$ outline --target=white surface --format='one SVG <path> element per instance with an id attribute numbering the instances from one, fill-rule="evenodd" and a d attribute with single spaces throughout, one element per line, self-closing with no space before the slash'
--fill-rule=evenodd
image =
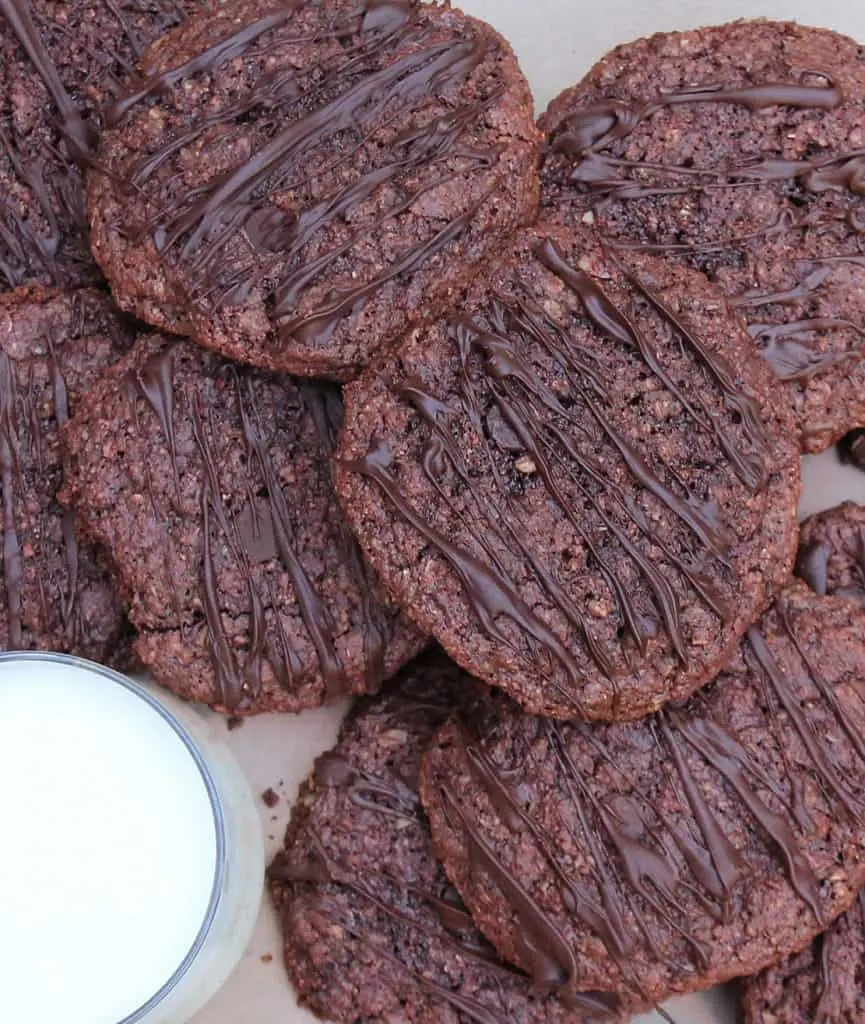
<path id="1" fill-rule="evenodd" d="M 0 850 L 0 1019 L 17 1024 L 113 1024 L 141 1007 L 173 976 L 197 938 L 211 901 L 216 869 L 216 827 L 211 803 L 201 772 L 180 737 L 148 703 L 103 675 L 61 661 L 0 661 L 0 812 L 5 835 Z"/>
<path id="2" fill-rule="evenodd" d="M 688 28 L 746 17 L 786 18 L 833 28 L 865 41 L 865 5 L 859 0 L 824 0 L 819 5 L 799 0 L 763 0 L 759 4 L 740 0 L 576 0 L 455 0 L 455 5 L 490 22 L 510 39 L 532 84 L 539 112 L 557 92 L 576 81 L 607 49 L 620 42 L 657 31 Z M 270 851 L 277 847 L 288 816 L 288 804 L 316 754 L 328 746 L 336 734 L 340 713 L 328 710 L 293 718 L 269 717 L 247 723 L 228 740 L 257 792 L 273 786 L 284 799 L 274 811 L 260 808 Z M 280 962 L 280 945 L 274 914 L 266 903 L 250 949 L 222 992 L 193 1020 L 198 1024 L 305 1024 L 315 1018 L 297 1008 Z M 803 516 L 850 497 L 865 502 L 865 474 L 839 466 L 833 452 L 803 460 L 804 490 L 801 511 Z M 668 1008 L 678 1024 L 734 1024 L 734 1002 L 727 993 L 718 991 L 671 1002 Z M 640 1021 L 661 1021 L 653 1014 Z"/>

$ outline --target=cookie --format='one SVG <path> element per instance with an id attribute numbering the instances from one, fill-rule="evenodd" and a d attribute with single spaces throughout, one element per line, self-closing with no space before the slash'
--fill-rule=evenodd
<path id="1" fill-rule="evenodd" d="M 508 698 L 485 698 L 461 717 L 453 717 L 438 733 L 422 770 L 421 791 L 437 850 L 450 877 L 479 926 L 504 957 L 556 989 L 622 990 L 652 1000 L 699 989 L 760 969 L 804 947 L 852 904 L 865 877 L 865 707 L 858 683 L 865 671 L 865 615 L 849 601 L 815 596 L 803 583 L 794 583 L 747 634 L 734 658 L 714 683 L 696 696 L 637 723 L 593 727 L 524 716 Z"/>
<path id="2" fill-rule="evenodd" d="M 382 581 L 411 617 L 472 675 L 501 687 L 532 712 L 562 718 L 618 720 L 642 716 L 708 682 L 790 573 L 795 550 L 799 460 L 788 411 L 776 406 L 771 376 L 706 279 L 640 254 L 623 263 L 603 253 L 591 233 L 539 227 L 514 238 L 510 260 L 500 259 L 452 303 L 447 317 L 414 334 L 391 364 L 381 365 L 350 386 L 336 480 L 347 516 Z"/>
<path id="3" fill-rule="evenodd" d="M 796 573 L 819 595 L 831 594 L 851 600 L 865 609 L 865 507 L 852 502 L 846 502 L 837 507 L 812 516 L 802 525 L 799 551 L 796 564 Z"/>
<path id="4" fill-rule="evenodd" d="M 534 125 L 531 93 L 508 43 L 486 25 L 444 5 L 401 0 L 314 0 L 288 5 L 270 0 L 242 0 L 227 7 L 210 9 L 152 49 L 143 62 L 142 75 L 113 109 L 98 161 L 105 172 L 90 175 L 94 251 L 121 306 L 158 326 L 190 335 L 202 345 L 238 361 L 301 375 L 345 381 L 417 323 L 441 309 L 451 291 L 497 249 L 511 230 L 535 217 L 539 136 Z"/>
<path id="5" fill-rule="evenodd" d="M 117 359 L 132 343 L 133 331 L 103 294 L 88 289 L 72 293 L 29 288 L 0 295 L 0 475 L 2 486 L 3 583 L 0 589 L 0 650 L 54 650 L 114 664 L 127 663 L 129 631 L 121 601 L 112 583 L 106 556 L 79 530 L 74 513 L 61 507 L 56 498 L 67 468 L 57 435 L 103 367 Z"/>
<path id="6" fill-rule="evenodd" d="M 621 1020 L 615 996 L 582 994 L 567 1002 L 534 989 L 527 977 L 502 963 L 476 929 L 435 858 L 416 788 L 422 753 L 453 707 L 477 684 L 439 654 L 414 662 L 381 696 L 363 701 L 353 710 L 334 749 L 320 757 L 294 808 L 284 847 L 269 869 L 270 888 L 281 915 L 287 969 L 302 1004 L 323 1019 L 346 1024 L 393 1020 L 414 1024 L 578 1024 L 586 1020 Z"/>
<path id="7" fill-rule="evenodd" d="M 134 649 L 156 678 L 182 696 L 237 713 L 272 710 L 293 711 L 320 705 L 328 697 L 373 689 L 419 650 L 424 640 L 375 594 L 376 583 L 338 509 L 328 461 L 343 412 L 338 388 L 240 368 L 187 342 L 156 336 L 139 339 L 132 352 L 99 380 L 64 433 L 71 469 L 66 495 L 77 504 L 90 531 L 112 554 L 131 604 L 130 617 L 140 633 Z"/>
<path id="8" fill-rule="evenodd" d="M 742 1024 L 859 1024 L 865 1017 L 865 895 L 860 891 L 858 901 L 805 951 L 751 978 L 743 980 L 741 986 Z"/>
<path id="9" fill-rule="evenodd" d="M 580 84 L 555 99 L 540 121 L 548 139 L 543 164 L 543 216 L 569 224 L 589 220 L 611 245 L 665 256 L 705 272 L 721 287 L 745 322 L 756 346 L 782 383 L 806 451 L 817 452 L 831 445 L 852 427 L 865 425 L 865 183 L 865 51 L 854 40 L 830 31 L 781 22 L 753 21 L 677 33 L 663 33 L 620 46 L 600 61 Z"/>
<path id="10" fill-rule="evenodd" d="M 101 125 L 100 106 L 116 95 L 143 48 L 199 4 L 183 0 L 0 0 L 0 291 L 28 282 L 62 286 L 86 285 L 102 280 L 89 249 L 85 168 L 92 156 Z"/>

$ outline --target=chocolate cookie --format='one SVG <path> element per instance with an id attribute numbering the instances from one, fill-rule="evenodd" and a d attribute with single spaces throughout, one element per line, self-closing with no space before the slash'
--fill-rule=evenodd
<path id="1" fill-rule="evenodd" d="M 859 685 L 865 671 L 865 614 L 844 600 L 819 597 L 795 582 L 747 634 L 728 668 L 701 694 L 635 724 L 592 727 L 524 716 L 506 697 L 486 697 L 442 727 L 423 766 L 421 790 L 437 850 L 450 877 L 479 926 L 504 957 L 555 989 L 624 990 L 655 1001 L 759 970 L 802 948 L 852 904 L 865 879 L 865 707 Z"/>
<path id="2" fill-rule="evenodd" d="M 414 333 L 392 363 L 380 365 L 349 388 L 337 483 L 347 515 L 384 584 L 424 631 L 430 632 L 469 673 L 503 688 L 532 712 L 563 718 L 620 719 L 639 717 L 711 680 L 746 629 L 789 576 L 795 549 L 799 462 L 789 414 L 773 401 L 771 376 L 706 278 L 639 254 L 623 263 L 603 253 L 591 234 L 538 227 L 514 239 L 510 253 L 452 302 L 447 318 Z"/>
<path id="3" fill-rule="evenodd" d="M 144 47 L 169 28 L 179 23 L 184 13 L 199 5 L 187 0 L 0 0 L 0 292 L 28 281 L 67 286 L 90 284 L 102 279 L 89 250 L 84 166 L 90 161 L 101 124 L 100 106 L 115 95 Z"/>
<path id="4" fill-rule="evenodd" d="M 865 508 L 853 502 L 846 502 L 837 507 L 812 516 L 802 524 L 799 551 L 796 564 L 796 574 L 806 581 L 818 595 L 833 594 L 853 601 L 865 609 Z"/>
<path id="5" fill-rule="evenodd" d="M 57 434 L 103 367 L 115 361 L 132 342 L 132 330 L 103 294 L 87 290 L 69 293 L 34 289 L 20 289 L 0 296 L 0 475 L 2 486 L 3 585 L 0 589 L 0 649 L 41 649 L 72 653 L 97 661 L 124 664 L 128 656 L 128 628 L 121 602 L 110 579 L 105 555 L 80 533 L 73 513 L 59 506 L 56 495 L 63 482 L 66 467 Z"/>
<path id="6" fill-rule="evenodd" d="M 477 269 L 515 227 L 534 218 L 537 205 L 538 136 L 533 120 L 531 93 L 509 45 L 488 26 L 444 5 L 402 0 L 312 0 L 291 4 L 269 0 L 244 0 L 202 13 L 147 54 L 140 79 L 114 108 L 99 156 L 106 173 L 90 176 L 94 250 L 121 306 L 159 326 L 186 334 L 230 358 L 275 370 L 345 381 L 417 323 L 442 309 L 452 289 Z"/>
<path id="7" fill-rule="evenodd" d="M 327 697 L 374 688 L 420 649 L 424 640 L 375 595 L 375 581 L 338 510 L 328 460 L 343 413 L 338 389 L 240 368 L 192 344 L 157 336 L 140 339 L 130 354 L 102 377 L 64 433 L 71 466 L 68 494 L 77 504 L 90 530 L 113 555 L 131 602 L 130 618 L 140 631 L 134 649 L 158 680 L 181 695 L 236 712 L 293 711 L 321 704 Z"/>
<path id="8" fill-rule="evenodd" d="M 742 983 L 742 1024 L 860 1024 L 865 1018 L 865 893 L 860 892 L 857 902 L 805 951 Z"/>
<path id="9" fill-rule="evenodd" d="M 389 1020 L 415 1024 L 577 1024 L 587 1019 L 620 1020 L 616 996 L 582 994 L 567 1002 L 534 989 L 528 977 L 503 964 L 477 930 L 433 855 L 429 831 L 416 790 L 422 752 L 452 709 L 476 684 L 438 654 L 410 665 L 384 695 L 358 704 L 345 724 L 336 748 L 318 758 L 314 773 L 301 790 L 286 837 L 285 847 L 269 869 L 270 889 L 281 912 L 287 969 L 302 1004 L 324 1019 L 345 1024 L 361 1024 Z"/>
<path id="10" fill-rule="evenodd" d="M 566 223 L 591 222 L 612 245 L 665 255 L 705 272 L 722 288 L 745 321 L 756 346 L 782 381 L 806 451 L 819 452 L 865 420 L 865 53 L 855 41 L 831 31 L 757 20 L 686 32 L 660 34 L 618 47 L 596 65 L 581 83 L 554 100 L 540 122 L 548 139 L 543 166 L 543 215 Z"/>

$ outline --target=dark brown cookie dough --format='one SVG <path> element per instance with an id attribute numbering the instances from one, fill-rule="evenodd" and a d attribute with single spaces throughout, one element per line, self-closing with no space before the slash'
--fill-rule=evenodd
<path id="1" fill-rule="evenodd" d="M 865 894 L 861 890 L 857 902 L 805 951 L 741 983 L 742 1024 L 861 1024 L 865 1017 Z"/>
<path id="2" fill-rule="evenodd" d="M 392 1019 L 411 1024 L 578 1024 L 586 1020 L 620 1020 L 615 995 L 581 995 L 567 1003 L 533 988 L 529 979 L 501 962 L 477 930 L 436 860 L 416 789 L 422 752 L 455 705 L 478 685 L 436 652 L 413 664 L 379 697 L 359 703 L 345 723 L 336 749 L 319 757 L 314 772 L 301 791 L 286 836 L 285 847 L 269 869 L 270 889 L 281 913 L 287 969 L 302 1004 L 322 1018 L 342 1024 L 371 1024 Z"/>
<path id="3" fill-rule="evenodd" d="M 865 879 L 865 707 L 859 685 L 865 671 L 865 616 L 854 604 L 835 598 L 820 598 L 798 582 L 790 586 L 746 637 L 726 670 L 701 694 L 637 723 L 595 727 L 528 717 L 505 697 L 487 697 L 442 728 L 423 764 L 421 791 L 437 850 L 449 875 L 478 924 L 503 957 L 554 987 L 631 991 L 654 1001 L 756 971 L 804 947 L 852 904 Z"/>
<path id="4" fill-rule="evenodd" d="M 613 243 L 665 255 L 707 273 L 730 297 L 732 306 L 745 318 L 755 344 L 782 380 L 807 452 L 827 448 L 853 426 L 865 425 L 865 68 L 865 52 L 855 41 L 828 30 L 757 20 L 679 33 L 664 33 L 618 47 L 598 63 L 580 84 L 555 99 L 540 122 L 548 138 L 543 167 L 543 216 L 566 223 L 590 222 Z"/>
<path id="5" fill-rule="evenodd" d="M 421 648 L 422 638 L 376 595 L 376 582 L 339 512 L 328 460 L 342 416 L 341 396 L 336 386 L 308 383 L 239 367 L 190 343 L 157 336 L 139 339 L 130 355 L 101 377 L 64 434 L 72 471 L 68 491 L 91 531 L 113 555 L 131 604 L 130 617 L 140 632 L 134 649 L 158 680 L 181 695 L 236 712 L 289 711 L 320 705 L 327 697 L 373 689 Z"/>
<path id="6" fill-rule="evenodd" d="M 534 714 L 612 720 L 639 717 L 692 692 L 715 675 L 746 629 L 789 577 L 795 551 L 799 459 L 789 411 L 775 405 L 771 376 L 717 293 L 703 277 L 638 253 L 624 265 L 603 254 L 591 233 L 539 227 L 514 239 L 510 261 L 501 259 L 451 304 L 448 317 L 414 334 L 392 362 L 375 367 L 350 387 L 336 481 L 347 516 L 384 584 L 425 632 L 431 633 L 468 672 L 504 689 Z"/>
<path id="7" fill-rule="evenodd" d="M 819 595 L 833 594 L 853 601 L 865 609 L 865 507 L 852 502 L 845 502 L 841 506 L 813 515 L 801 525 L 800 543 L 795 572 Z"/>
<path id="8" fill-rule="evenodd" d="M 189 334 L 203 345 L 238 361 L 306 376 L 343 380 L 355 376 L 377 350 L 386 349 L 416 324 L 439 311 L 452 291 L 500 246 L 505 235 L 536 214 L 538 142 L 530 91 L 509 45 L 487 25 L 445 5 L 402 0 L 311 0 L 293 5 L 271 0 L 244 0 L 205 12 L 152 49 L 104 137 L 99 160 L 108 172 L 90 176 L 94 251 L 122 307 L 161 327 Z"/>
<path id="9" fill-rule="evenodd" d="M 129 632 L 121 602 L 110 579 L 105 555 L 81 533 L 73 512 L 64 510 L 56 499 L 66 468 L 57 433 L 103 368 L 118 359 L 132 342 L 133 330 L 103 294 L 88 290 L 66 293 L 31 288 L 0 295 L 0 483 L 2 490 L 3 585 L 0 589 L 0 649 L 36 649 L 66 652 L 107 663 L 126 664 L 129 652 Z"/>
<path id="10" fill-rule="evenodd" d="M 93 151 L 101 125 L 100 106 L 115 96 L 144 47 L 182 19 L 184 13 L 199 5 L 191 0 L 0 0 L 0 291 L 31 281 L 51 285 L 74 286 L 98 282 L 102 278 L 89 250 L 84 168 L 88 151 Z"/>

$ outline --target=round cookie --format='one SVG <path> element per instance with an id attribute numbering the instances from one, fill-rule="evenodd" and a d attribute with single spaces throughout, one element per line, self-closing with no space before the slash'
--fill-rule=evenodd
<path id="1" fill-rule="evenodd" d="M 612 245 L 665 255 L 705 272 L 720 286 L 747 324 L 755 345 L 784 384 L 806 452 L 826 449 L 853 426 L 865 425 L 865 53 L 854 40 L 829 31 L 780 22 L 756 21 L 654 36 L 620 46 L 600 61 L 579 84 L 554 100 L 539 122 L 547 137 L 542 173 L 542 216 L 568 224 L 589 221 Z"/>
<path id="2" fill-rule="evenodd" d="M 865 508 L 853 502 L 845 502 L 839 506 L 814 515 L 801 525 L 800 544 L 795 571 L 819 595 L 831 594 L 851 600 L 865 609 Z"/>
<path id="3" fill-rule="evenodd" d="M 78 504 L 89 529 L 111 552 L 130 600 L 130 617 L 139 631 L 134 650 L 159 681 L 184 696 L 236 712 L 297 711 L 341 694 L 373 689 L 419 650 L 425 641 L 376 595 L 376 583 L 338 509 L 328 460 L 343 413 L 338 389 L 238 367 L 188 342 L 157 336 L 140 338 L 131 353 L 102 376 L 63 435 L 72 467 L 67 495 Z"/>
<path id="4" fill-rule="evenodd" d="M 452 709 L 476 684 L 440 655 L 434 653 L 409 666 L 382 696 L 360 702 L 345 723 L 335 749 L 320 757 L 293 810 L 284 846 L 269 869 L 270 888 L 281 914 L 287 969 L 302 1004 L 325 1020 L 348 1024 L 365 1024 L 392 1019 L 415 1024 L 578 1024 L 588 1020 L 622 1020 L 615 996 L 582 994 L 567 1002 L 533 989 L 529 978 L 502 963 L 474 925 L 434 857 L 429 832 L 416 790 L 422 752 Z"/>
<path id="5" fill-rule="evenodd" d="M 639 254 L 625 264 L 606 255 L 590 233 L 539 227 L 514 238 L 510 260 L 500 259 L 452 303 L 447 318 L 414 333 L 391 363 L 379 365 L 348 388 L 336 481 L 347 516 L 383 583 L 412 618 L 474 676 L 501 687 L 532 712 L 562 718 L 620 720 L 642 716 L 708 682 L 789 575 L 795 551 L 799 461 L 789 411 L 776 406 L 769 373 L 706 278 Z"/>
<path id="6" fill-rule="evenodd" d="M 849 601 L 818 597 L 801 583 L 794 583 L 748 633 L 726 670 L 700 694 L 637 723 L 593 727 L 525 716 L 506 697 L 485 697 L 441 728 L 422 767 L 421 794 L 444 867 L 479 926 L 503 956 L 555 990 L 590 989 L 632 992 L 650 1000 L 699 989 L 760 969 L 804 947 L 852 904 L 865 877 L 865 708 L 858 683 L 865 671 L 865 615 Z"/>
<path id="7" fill-rule="evenodd" d="M 124 665 L 129 657 L 129 631 L 121 601 L 112 582 L 105 554 L 80 532 L 73 512 L 65 510 L 56 499 L 67 469 L 57 434 L 103 367 L 117 360 L 133 341 L 132 329 L 103 293 L 87 290 L 69 293 L 31 288 L 0 294 L 0 490 L 2 494 L 2 585 L 0 589 L 0 649 L 51 650 L 75 654 L 92 660 Z"/>
<path id="8" fill-rule="evenodd" d="M 101 173 L 91 174 L 90 201 L 94 251 L 121 306 L 158 326 L 194 337 L 202 345 L 241 362 L 306 376 L 345 380 L 355 376 L 377 350 L 387 349 L 415 324 L 441 310 L 452 289 L 472 274 L 518 225 L 535 219 L 539 138 L 533 118 L 531 93 L 509 45 L 487 25 L 445 5 L 404 0 L 311 0 L 289 5 L 275 0 L 242 0 L 204 12 L 157 45 L 145 56 L 140 77 L 113 109 L 100 152 Z"/>
<path id="9" fill-rule="evenodd" d="M 865 1017 L 865 895 L 861 890 L 857 902 L 805 951 L 741 983 L 742 1024 L 767 1024 L 774 1021 L 778 1024 L 859 1024 Z"/>
<path id="10" fill-rule="evenodd" d="M 200 5 L 189 0 L 0 0 L 0 292 L 30 281 L 50 285 L 75 286 L 99 282 L 102 277 L 89 250 L 86 189 L 84 169 L 93 152 L 100 125 L 100 106 L 115 95 L 145 46 L 182 19 L 184 13 Z"/>

